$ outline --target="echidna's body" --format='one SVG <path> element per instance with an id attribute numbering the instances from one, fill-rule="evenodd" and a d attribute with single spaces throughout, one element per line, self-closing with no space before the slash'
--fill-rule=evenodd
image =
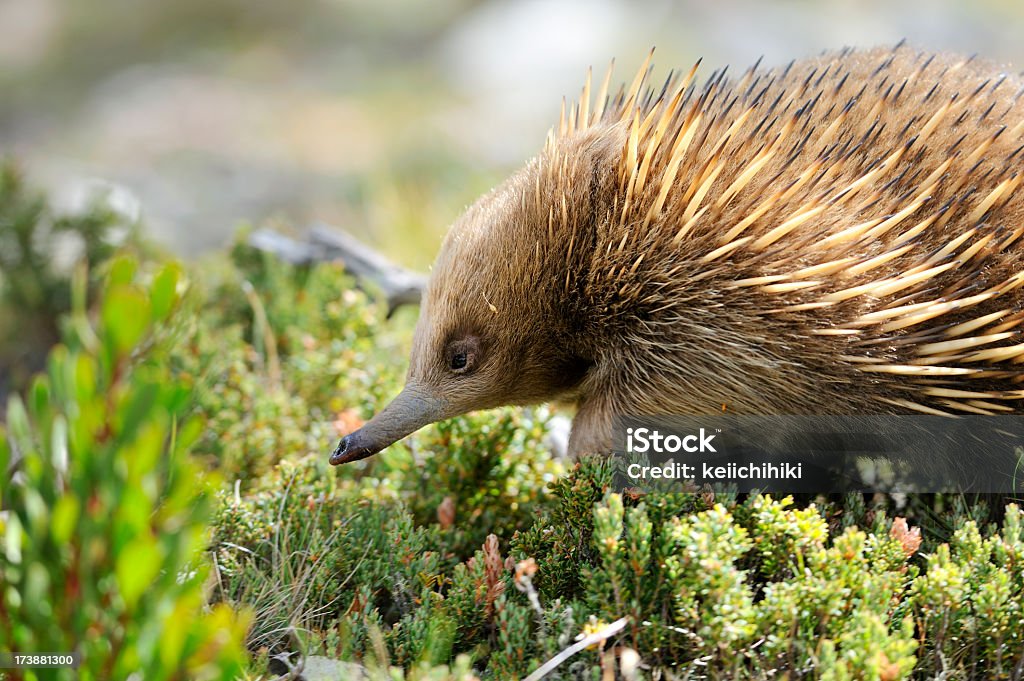
<path id="1" fill-rule="evenodd" d="M 1012 413 L 1024 406 L 1024 192 L 1024 109 L 1019 78 L 959 57 L 923 54 L 901 46 L 893 50 L 845 51 L 771 70 L 752 69 L 734 82 L 719 72 L 698 88 L 686 76 L 644 93 L 646 65 L 630 89 L 592 101 L 589 84 L 537 159 L 471 208 L 455 225 L 436 264 L 418 327 L 407 389 L 394 403 L 339 446 L 334 462 L 365 457 L 427 422 L 478 408 L 572 396 L 580 403 L 570 446 L 576 452 L 606 449 L 614 414 L 730 413 Z"/>

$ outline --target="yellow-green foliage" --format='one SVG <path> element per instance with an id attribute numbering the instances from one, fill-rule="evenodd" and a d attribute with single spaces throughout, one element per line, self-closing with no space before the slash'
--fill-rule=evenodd
<path id="1" fill-rule="evenodd" d="M 652 524 L 647 508 L 654 496 L 630 504 L 619 494 L 608 494 L 595 507 L 591 531 L 594 554 L 575 554 L 588 578 L 573 611 L 577 623 L 592 615 L 603 623 L 626 615 L 634 623 L 620 638 L 657 664 L 719 678 L 766 678 L 785 672 L 799 678 L 844 679 L 888 679 L 925 678 L 944 670 L 955 677 L 1011 678 L 1012 668 L 1024 658 L 1019 624 L 1024 600 L 1024 580 L 1021 573 L 1021 513 L 1016 505 L 1007 506 L 1003 530 L 984 539 L 970 520 L 953 537 L 952 546 L 941 543 L 922 569 L 915 553 L 921 539 L 901 521 L 890 522 L 879 514 L 868 532 L 849 526 L 831 537 L 822 513 L 813 506 L 795 509 L 791 499 L 754 496 L 741 506 L 717 504 L 708 509 L 664 517 Z M 567 564 L 542 554 L 536 584 L 558 577 Z M 552 554 L 568 550 L 564 542 L 528 546 Z"/>
<path id="2" fill-rule="evenodd" d="M 1015 504 L 1008 507 L 1001 534 L 983 537 L 974 521 L 967 521 L 954 535 L 950 545 L 942 545 L 927 559 L 925 571 L 913 584 L 912 592 L 918 623 L 930 646 L 929 655 L 937 667 L 943 664 L 942 659 L 964 659 L 967 664 L 976 665 L 980 659 L 995 674 L 1007 674 L 1024 660 L 1024 602 L 1024 537 L 1021 530 L 1021 511 Z"/>
<path id="3" fill-rule="evenodd" d="M 180 269 L 172 264 L 143 274 L 132 259 L 109 262 L 103 293 L 92 316 L 84 308 L 84 285 L 80 285 L 67 345 L 58 346 L 50 353 L 48 372 L 33 382 L 24 401 L 12 396 L 7 408 L 6 429 L 0 432 L 0 495 L 4 512 L 0 524 L 0 651 L 80 653 L 82 665 L 78 672 L 48 670 L 47 678 L 113 679 L 134 676 L 147 679 L 185 678 L 230 679 L 242 671 L 245 617 L 222 606 L 205 613 L 202 587 L 210 567 L 202 558 L 211 503 L 211 484 L 189 460 L 186 451 L 197 434 L 196 423 L 181 419 L 191 399 L 188 388 L 174 379 L 166 364 L 166 352 L 175 335 L 168 329 L 183 286 Z M 43 679 L 43 671 L 21 670 L 11 678 Z"/>

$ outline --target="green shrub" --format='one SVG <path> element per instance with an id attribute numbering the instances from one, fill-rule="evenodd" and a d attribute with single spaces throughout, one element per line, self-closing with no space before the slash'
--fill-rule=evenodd
<path id="1" fill-rule="evenodd" d="M 199 678 L 232 679 L 242 671 L 244 655 L 240 646 L 246 619 L 223 607 L 204 612 L 203 587 L 208 571 L 201 557 L 211 503 L 211 484 L 188 459 L 187 450 L 197 434 L 196 423 L 181 419 L 191 398 L 188 388 L 172 378 L 165 361 L 174 326 L 170 323 L 184 285 L 179 267 L 170 264 L 148 275 L 139 272 L 133 259 L 112 261 L 94 320 L 84 311 L 84 284 L 80 282 L 68 343 L 50 352 L 48 373 L 34 380 L 25 400 L 10 398 L 6 428 L 0 432 L 0 456 L 3 548 L 1 552 L 0 649 L 24 652 L 79 652 L 83 663 L 77 674 L 66 669 L 58 678 L 109 679 L 139 675 L 144 679 Z M 11 678 L 40 679 L 39 671 L 12 672 Z"/>
<path id="2" fill-rule="evenodd" d="M 210 271 L 200 285 L 202 297 L 192 316 L 193 332 L 173 357 L 178 370 L 199 383 L 195 411 L 209 423 L 196 446 L 196 454 L 244 487 L 268 471 L 283 458 L 328 452 L 344 433 L 333 425 L 353 424 L 369 417 L 401 388 L 401 377 L 392 358 L 407 351 L 396 347 L 408 340 L 408 334 L 397 330 L 393 336 L 375 331 L 384 323 L 384 311 L 354 287 L 353 281 L 339 265 L 328 263 L 307 267 L 290 266 L 241 244 L 234 248 L 231 260 Z"/>
<path id="3" fill-rule="evenodd" d="M 899 674 L 887 678 L 904 678 L 914 668 L 916 644 L 909 621 L 896 616 L 896 607 L 906 595 L 906 589 L 916 572 L 905 564 L 909 555 L 902 554 L 897 539 L 886 533 L 867 534 L 855 528 L 847 528 L 827 546 L 823 543 L 809 548 L 802 560 L 804 564 L 790 579 L 766 584 L 758 609 L 759 630 L 765 637 L 763 659 L 774 664 L 792 663 L 799 669 L 819 669 L 837 674 L 837 678 L 857 678 L 876 673 L 879 665 L 895 665 Z M 783 523 L 794 525 L 803 521 L 794 511 L 786 510 Z"/>
<path id="4" fill-rule="evenodd" d="M 518 560 L 533 558 L 538 564 L 536 583 L 541 596 L 546 600 L 579 598 L 583 593 L 583 576 L 581 568 L 595 564 L 592 542 L 594 505 L 603 498 L 612 481 L 612 467 L 601 458 L 589 457 L 582 460 L 564 477 L 551 483 L 552 500 L 542 508 L 541 514 L 532 525 L 519 533 L 512 539 L 512 555 Z"/>
<path id="5" fill-rule="evenodd" d="M 221 496 L 214 538 L 218 583 L 214 598 L 236 605 L 245 604 L 254 610 L 255 620 L 249 635 L 249 648 L 274 654 L 290 648 L 289 631 L 319 632 L 308 643 L 310 649 L 346 659 L 361 659 L 373 653 L 373 632 L 378 629 L 390 663 L 402 666 L 448 662 L 454 653 L 470 653 L 472 659 L 486 659 L 495 645 L 505 645 L 511 633 L 500 625 L 525 606 L 505 600 L 510 574 L 496 534 L 484 537 L 476 547 L 465 548 L 480 526 L 476 520 L 487 512 L 487 521 L 514 531 L 529 524 L 528 511 L 540 502 L 520 488 L 513 497 L 506 485 L 512 473 L 478 484 L 483 497 L 474 501 L 484 511 L 467 519 L 438 517 L 437 509 L 416 501 L 418 486 L 400 487 L 403 455 L 397 454 L 398 462 L 380 464 L 392 474 L 385 478 L 334 475 L 324 456 L 316 453 L 294 462 L 283 461 L 257 481 L 245 495 L 228 490 Z M 477 430 L 465 428 L 457 439 L 448 432 L 449 449 L 435 452 L 439 468 L 447 455 L 468 463 L 474 455 L 488 451 L 469 435 Z M 481 429 L 507 435 L 509 414 L 498 413 Z M 499 520 L 496 516 L 500 503 L 521 503 L 520 512 Z M 531 615 L 526 611 L 527 627 L 516 629 L 532 646 Z M 425 523 L 416 522 L 412 506 L 431 511 Z M 431 442 L 439 435 L 430 432 L 424 438 Z M 478 426 L 485 417 L 473 418 Z"/>
<path id="6" fill-rule="evenodd" d="M 48 348 L 60 339 L 60 321 L 70 308 L 70 281 L 76 262 L 95 266 L 107 259 L 115 251 L 114 241 L 134 242 L 134 226 L 98 197 L 86 210 L 78 214 L 58 215 L 50 208 L 45 196 L 29 187 L 21 171 L 13 162 L 0 160 L 0 365 L 7 370 L 0 373 L 0 398 L 11 390 L 23 390 L 33 373 L 43 367 Z"/>
<path id="7" fill-rule="evenodd" d="M 564 540 L 574 535 L 563 531 L 557 540 L 539 541 L 557 528 L 531 529 L 512 544 L 537 558 L 537 584 L 575 569 L 586 577 L 572 606 L 577 623 L 592 618 L 604 623 L 626 615 L 632 624 L 617 637 L 657 666 L 713 678 L 768 678 L 784 673 L 793 678 L 850 679 L 901 679 L 945 673 L 953 678 L 1011 678 L 1013 666 L 1024 659 L 1019 623 L 1024 602 L 1024 582 L 1021 578 L 1021 513 L 1015 505 L 1007 505 L 1004 529 L 983 539 L 972 520 L 965 523 L 949 545 L 940 545 L 923 570 L 915 560 L 922 538 L 901 519 L 891 522 L 878 513 L 869 532 L 849 526 L 830 537 L 823 514 L 813 506 L 799 509 L 789 500 L 754 495 L 741 506 L 718 505 L 698 512 L 682 495 L 668 502 L 679 510 L 675 516 L 649 512 L 667 503 L 662 495 L 650 495 L 639 502 L 611 493 L 595 505 L 590 525 L 576 527 L 580 535 L 591 535 L 593 552 L 566 552 Z M 601 470 L 586 462 L 557 487 L 595 494 L 604 477 Z"/>
<path id="8" fill-rule="evenodd" d="M 409 439 L 409 447 L 397 447 L 383 456 L 383 463 L 374 473 L 390 478 L 419 524 L 441 523 L 446 545 L 460 558 L 467 558 L 492 534 L 509 541 L 515 532 L 529 527 L 543 506 L 549 484 L 558 478 L 563 469 L 544 442 L 548 412 L 545 408 L 530 410 L 506 408 L 483 413 L 470 414 L 433 425 Z"/>
<path id="9" fill-rule="evenodd" d="M 1007 509 L 1002 533 L 983 537 L 974 522 L 970 521 L 957 531 L 949 545 L 940 545 L 935 552 L 927 557 L 927 568 L 912 586 L 913 605 L 919 628 L 928 645 L 927 661 L 934 671 L 985 669 L 994 676 L 1003 677 L 1024 669 L 1024 590 L 1024 540 L 1020 508 L 1011 504 Z"/>

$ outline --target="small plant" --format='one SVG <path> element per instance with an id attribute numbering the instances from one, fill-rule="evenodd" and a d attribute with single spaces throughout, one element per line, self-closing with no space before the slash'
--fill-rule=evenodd
<path id="1" fill-rule="evenodd" d="M 1024 618 L 1024 537 L 1019 506 L 1008 505 L 1002 531 L 984 538 L 975 523 L 970 520 L 956 532 L 950 544 L 940 545 L 935 552 L 927 557 L 927 569 L 914 583 L 911 591 L 914 611 L 919 627 L 929 646 L 928 662 L 938 673 L 952 668 L 973 669 L 983 665 L 998 677 L 1024 673 L 1024 632 L 1020 625 Z"/>
<path id="2" fill-rule="evenodd" d="M 483 413 L 470 414 L 433 425 L 410 439 L 409 447 L 396 447 L 387 455 L 385 472 L 394 482 L 419 524 L 440 524 L 445 533 L 445 544 L 460 558 L 467 558 L 492 534 L 509 541 L 515 532 L 529 527 L 548 496 L 548 484 L 558 479 L 564 468 L 544 443 L 548 413 L 546 409 L 525 410 L 506 408 Z"/>
<path id="3" fill-rule="evenodd" d="M 593 507 L 602 499 L 611 485 L 613 469 L 607 461 L 597 458 L 584 458 L 566 476 L 551 482 L 552 501 L 544 506 L 542 513 L 532 525 L 515 536 L 512 541 L 512 555 L 516 559 L 534 558 L 538 565 L 536 585 L 543 600 L 568 600 L 578 598 L 583 594 L 583 578 L 581 567 L 595 564 L 593 543 Z"/>
<path id="4" fill-rule="evenodd" d="M 0 506 L 0 532 L 5 538 L 0 554 L 0 651 L 79 653 L 81 669 L 54 671 L 52 678 L 233 679 L 243 670 L 245 618 L 222 606 L 204 612 L 203 586 L 208 570 L 201 558 L 211 504 L 211 483 L 188 458 L 188 447 L 197 435 L 196 423 L 182 419 L 190 398 L 189 389 L 172 377 L 165 364 L 174 324 L 168 324 L 184 288 L 180 268 L 172 264 L 145 275 L 134 260 L 123 258 L 111 261 L 94 318 L 86 314 L 84 275 L 77 280 L 76 303 L 66 344 L 51 351 L 46 375 L 35 378 L 24 401 L 14 395 L 8 405 L 6 427 L 0 431 Z M 37 670 L 8 671 L 10 679 L 41 679 Z"/>

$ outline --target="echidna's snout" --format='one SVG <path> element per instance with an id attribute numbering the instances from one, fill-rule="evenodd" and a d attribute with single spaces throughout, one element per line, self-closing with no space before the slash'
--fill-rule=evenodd
<path id="1" fill-rule="evenodd" d="M 330 464 L 336 465 L 357 461 L 372 456 L 397 441 L 417 430 L 444 417 L 446 402 L 414 384 L 410 384 L 385 408 L 359 429 L 342 438 L 330 458 Z"/>
<path id="2" fill-rule="evenodd" d="M 340 464 L 347 464 L 374 456 L 388 445 L 370 444 L 366 443 L 366 437 L 361 430 L 357 430 L 342 437 L 331 456 L 331 464 L 336 466 Z"/>
<path id="3" fill-rule="evenodd" d="M 330 457 L 330 463 L 333 465 L 352 462 L 366 458 L 380 451 L 379 448 L 364 445 L 360 443 L 359 431 L 358 431 L 342 438 Z"/>

